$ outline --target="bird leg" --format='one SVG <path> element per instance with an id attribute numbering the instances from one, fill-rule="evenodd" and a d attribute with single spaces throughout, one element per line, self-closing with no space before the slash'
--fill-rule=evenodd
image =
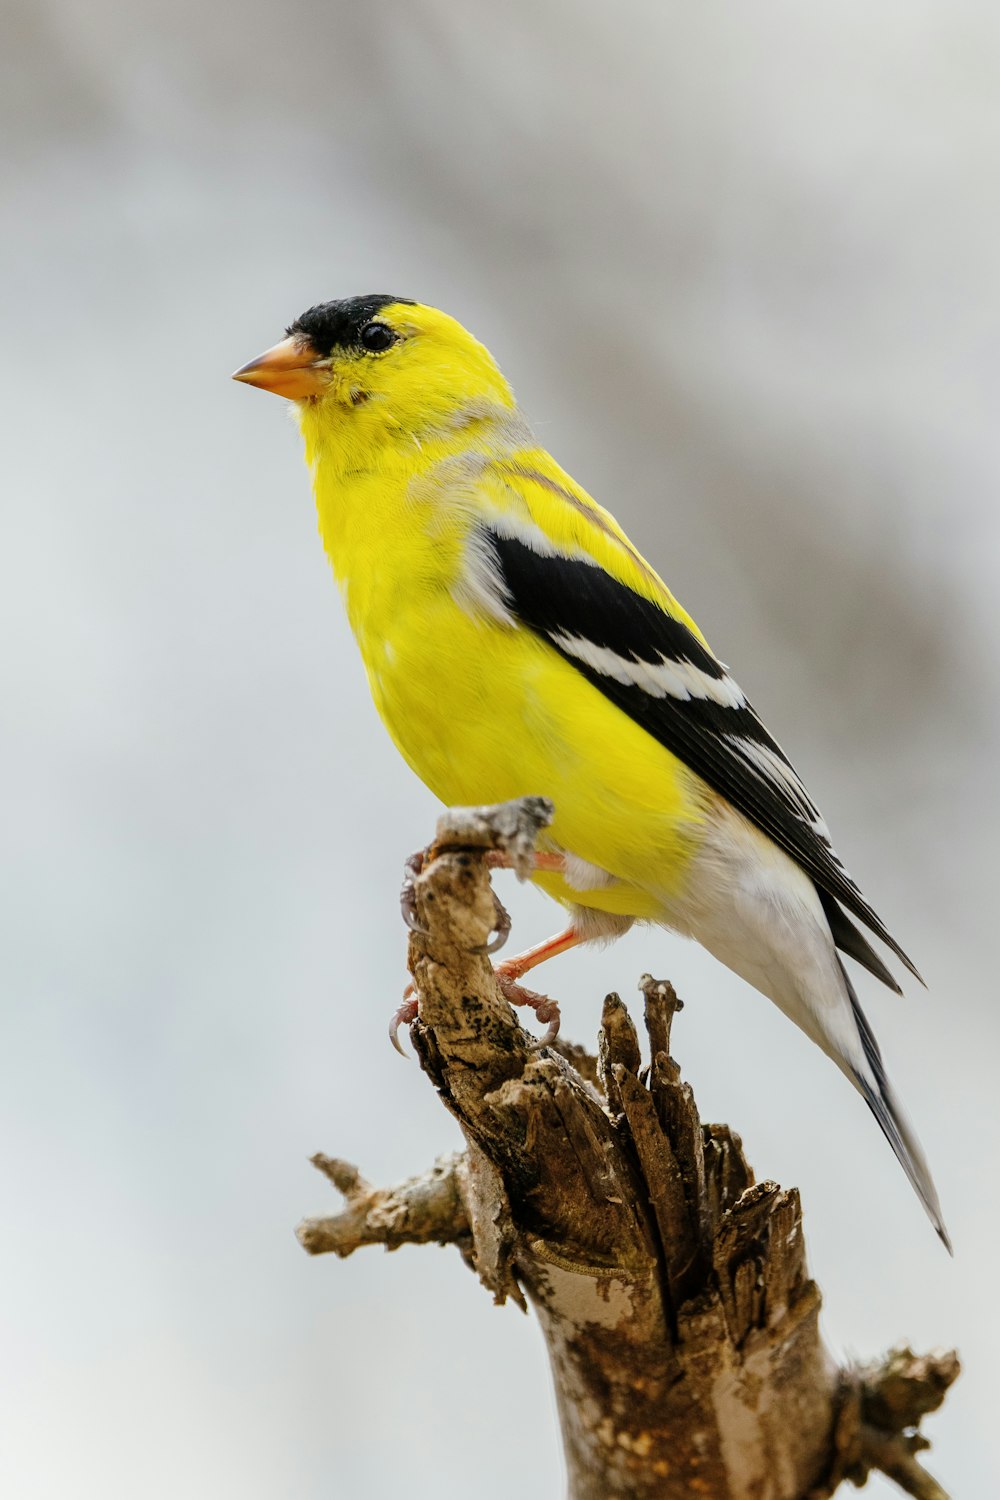
<path id="1" fill-rule="evenodd" d="M 539 1046 L 551 1045 L 558 1033 L 561 1019 L 558 1003 L 549 997 L 526 988 L 518 982 L 527 972 L 545 961 L 578 945 L 584 938 L 571 924 L 565 931 L 523 952 L 495 965 L 495 972 L 500 989 L 510 1004 L 533 1008 L 539 1022 L 547 1024 L 548 1029 L 539 1042 Z"/>
<path id="2" fill-rule="evenodd" d="M 562 873 L 565 869 L 565 855 L 557 853 L 535 851 L 532 857 L 532 865 L 535 870 Z M 513 861 L 510 855 L 506 851 L 498 850 L 490 850 L 486 856 L 486 863 L 488 868 L 513 868 Z"/>

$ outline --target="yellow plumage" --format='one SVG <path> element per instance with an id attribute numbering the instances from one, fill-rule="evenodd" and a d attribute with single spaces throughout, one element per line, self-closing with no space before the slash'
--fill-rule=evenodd
<path id="1" fill-rule="evenodd" d="M 690 618 L 614 520 L 538 445 L 489 352 L 447 314 L 401 299 L 377 296 L 318 305 L 295 321 L 286 340 L 237 375 L 296 401 L 324 540 L 360 648 L 375 704 L 402 756 L 438 797 L 449 804 L 492 802 L 541 793 L 556 804 L 539 884 L 571 911 L 571 926 L 557 941 L 499 966 L 508 983 L 572 943 L 624 931 L 633 920 L 658 922 L 694 937 L 778 1005 L 833 1058 L 865 1097 L 944 1239 L 940 1211 L 926 1164 L 887 1081 L 878 1048 L 837 951 L 847 953 L 895 989 L 896 982 L 849 912 L 915 971 L 835 856 L 825 824 L 790 764 Z"/>
<path id="2" fill-rule="evenodd" d="M 630 888 L 573 893 L 557 874 L 537 874 L 538 883 L 563 901 L 640 917 L 658 917 L 661 905 L 635 882 L 653 868 L 675 882 L 697 837 L 707 790 L 682 763 L 624 715 L 536 637 L 458 609 L 453 596 L 462 571 L 468 526 L 484 505 L 497 515 L 525 516 L 558 544 L 579 547 L 615 576 L 693 625 L 610 516 L 510 419 L 516 409 L 512 393 L 485 350 L 448 316 L 424 307 L 399 311 L 448 351 L 431 364 L 412 357 L 392 373 L 392 409 L 380 399 L 378 366 L 365 382 L 366 400 L 355 402 L 362 373 L 349 366 L 332 412 L 326 402 L 303 403 L 298 412 L 314 481 L 320 529 L 360 648 L 375 704 L 402 756 L 445 804 L 497 801 L 544 790 L 557 806 L 551 839 L 618 877 Z M 487 459 L 468 505 L 434 505 L 435 490 L 463 483 L 462 462 L 473 454 Z M 463 411 L 489 413 L 460 422 Z"/>

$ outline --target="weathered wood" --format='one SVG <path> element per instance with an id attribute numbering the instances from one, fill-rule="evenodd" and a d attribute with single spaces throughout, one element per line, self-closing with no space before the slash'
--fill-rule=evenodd
<path id="1" fill-rule="evenodd" d="M 868 1370 L 840 1371 L 818 1334 L 819 1292 L 807 1273 L 799 1194 L 753 1179 L 738 1137 L 725 1126 L 705 1126 L 670 1051 L 671 1023 L 681 1005 L 670 985 L 644 976 L 642 983 L 651 1062 L 644 1071 L 635 1026 L 617 995 L 605 1002 L 597 1059 L 562 1045 L 542 1048 L 523 1030 L 497 985 L 484 947 L 497 916 L 485 856 L 497 850 L 525 874 L 534 839 L 551 812 L 542 798 L 493 809 L 460 809 L 445 815 L 411 896 L 420 931 L 411 935 L 410 965 L 421 1003 L 411 1034 L 422 1065 L 465 1134 L 468 1151 L 398 1189 L 378 1192 L 342 1163 L 316 1159 L 348 1199 L 344 1213 L 301 1226 L 306 1249 L 347 1254 L 361 1244 L 435 1240 L 455 1242 L 497 1301 L 527 1298 L 537 1313 L 549 1350 L 566 1458 L 570 1500 L 824 1500 L 845 1477 L 857 1482 L 878 1467 L 920 1500 L 942 1500 L 944 1493 L 917 1462 L 919 1419 L 939 1404 L 959 1369 L 955 1355 L 918 1357 L 901 1350 Z"/>

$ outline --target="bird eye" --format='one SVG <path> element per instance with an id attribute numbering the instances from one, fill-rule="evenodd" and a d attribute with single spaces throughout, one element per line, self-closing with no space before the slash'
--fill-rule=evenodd
<path id="1" fill-rule="evenodd" d="M 383 323 L 374 321 L 369 323 L 361 330 L 360 341 L 363 347 L 370 352 L 381 352 L 387 349 L 396 341 L 397 337 L 394 331 Z"/>

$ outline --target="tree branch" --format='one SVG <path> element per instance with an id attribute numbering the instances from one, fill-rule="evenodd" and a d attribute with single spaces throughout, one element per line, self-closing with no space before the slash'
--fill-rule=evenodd
<path id="1" fill-rule="evenodd" d="M 617 995 L 605 1001 L 597 1060 L 565 1044 L 541 1048 L 521 1027 L 497 985 L 485 949 L 496 915 L 486 856 L 496 850 L 526 875 L 535 838 L 552 814 L 543 798 L 446 813 L 410 896 L 410 965 L 421 1003 L 411 1035 L 424 1069 L 464 1131 L 467 1151 L 392 1189 L 373 1190 L 349 1164 L 323 1157 L 313 1159 L 347 1199 L 340 1215 L 306 1221 L 297 1232 L 306 1250 L 347 1255 L 362 1244 L 455 1243 L 497 1301 L 532 1302 L 548 1344 L 563 1436 L 571 1500 L 671 1500 L 698 1495 L 718 1500 L 824 1500 L 846 1478 L 859 1485 L 877 1467 L 918 1500 L 947 1500 L 914 1456 L 926 1445 L 915 1428 L 938 1405 L 960 1369 L 955 1354 L 920 1357 L 902 1349 L 866 1369 L 840 1372 L 818 1336 L 819 1291 L 806 1272 L 799 1194 L 754 1179 L 737 1136 L 725 1126 L 702 1126 L 690 1087 L 670 1055 L 671 1023 L 681 1004 L 669 984 L 644 976 L 642 986 L 651 1063 L 643 1070 L 635 1027 Z"/>
<path id="2" fill-rule="evenodd" d="M 389 1189 L 374 1189 L 352 1164 L 317 1152 L 310 1160 L 344 1196 L 347 1206 L 341 1213 L 329 1217 L 304 1219 L 295 1232 L 304 1249 L 314 1255 L 333 1253 L 344 1259 L 363 1245 L 381 1244 L 391 1251 L 403 1244 L 452 1243 L 467 1251 L 472 1237 L 459 1184 L 466 1171 L 464 1154 L 454 1154 L 439 1158 L 430 1170 Z"/>

